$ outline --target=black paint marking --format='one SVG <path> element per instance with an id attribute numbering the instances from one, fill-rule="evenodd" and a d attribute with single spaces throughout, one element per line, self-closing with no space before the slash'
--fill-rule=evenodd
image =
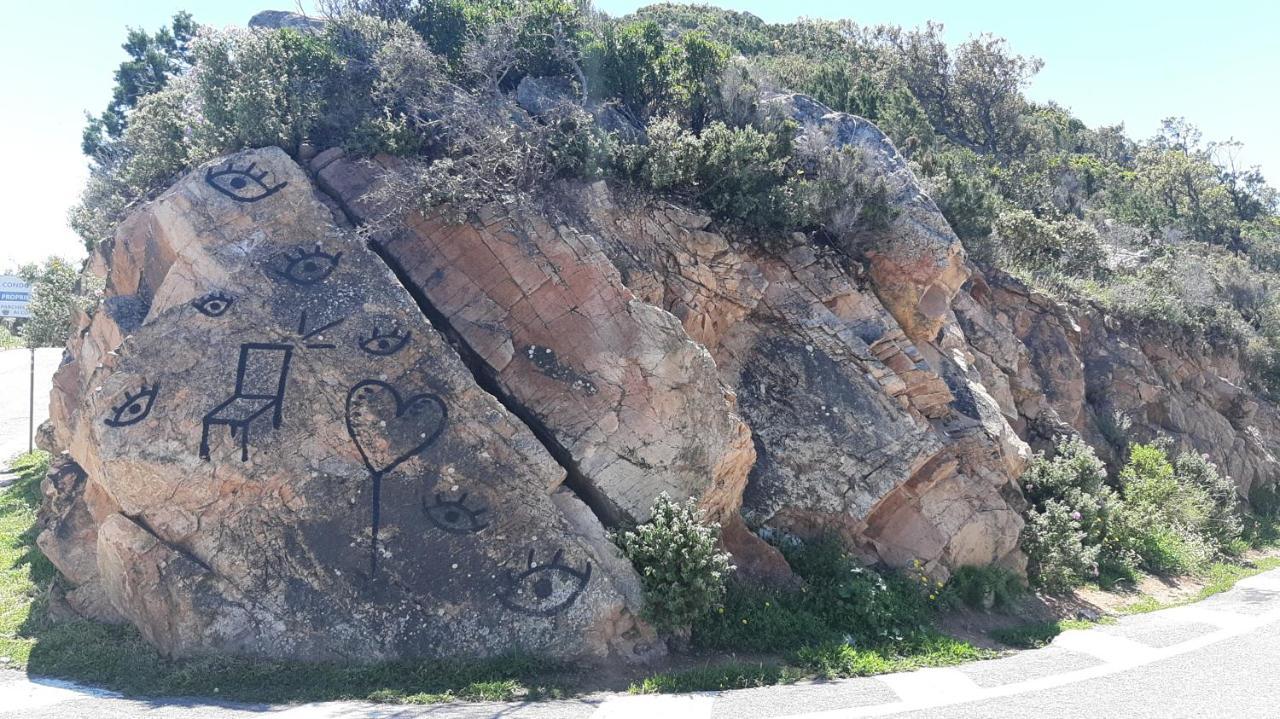
<path id="1" fill-rule="evenodd" d="M 454 534 L 468 534 L 478 532 L 487 527 L 488 523 L 481 520 L 481 516 L 489 511 L 483 506 L 473 509 L 465 505 L 469 493 L 464 492 L 455 500 L 448 499 L 442 492 L 435 495 L 435 504 L 428 504 L 427 500 L 423 499 L 423 510 L 430 522 L 443 531 Z"/>
<path id="2" fill-rule="evenodd" d="M 407 330 L 402 330 L 393 324 L 388 331 L 383 331 L 381 325 L 375 322 L 368 337 L 362 336 L 358 338 L 358 345 L 361 350 L 368 354 L 376 356 L 387 356 L 397 353 L 406 346 L 412 333 Z"/>
<path id="3" fill-rule="evenodd" d="M 517 575 L 507 571 L 504 579 L 505 587 L 497 592 L 497 598 L 507 609 L 534 616 L 551 616 L 561 611 L 574 602 L 587 585 L 591 574 L 590 562 L 581 570 L 574 569 L 563 562 L 563 550 L 557 550 L 550 563 L 538 566 L 534 560 L 534 550 L 530 550 L 525 569 Z"/>
<path id="4" fill-rule="evenodd" d="M 235 300 L 233 296 L 220 291 L 214 291 L 192 301 L 191 305 L 202 314 L 208 317 L 214 318 L 222 316 L 230 307 Z"/>
<path id="5" fill-rule="evenodd" d="M 256 163 L 251 163 L 246 167 L 238 170 L 231 163 L 216 171 L 211 166 L 206 172 L 205 182 L 221 193 L 239 202 L 250 203 L 263 199 L 277 192 L 289 183 L 283 182 L 270 187 L 265 181 L 269 173 L 265 170 L 255 171 Z"/>
<path id="6" fill-rule="evenodd" d="M 403 400 L 393 385 L 377 380 L 362 380 L 349 390 L 346 403 L 346 423 L 348 431 L 373 480 L 371 520 L 372 548 L 370 566 L 372 577 L 377 571 L 377 544 L 380 519 L 380 495 L 382 478 L 402 463 L 427 449 L 443 433 L 447 420 L 447 407 L 435 394 L 424 393 L 411 396 Z"/>
<path id="7" fill-rule="evenodd" d="M 152 385 L 143 384 L 136 393 L 127 393 L 122 403 L 112 409 L 112 416 L 104 419 L 105 424 L 112 427 L 120 427 L 132 425 L 146 418 L 152 409 L 159 386 L 159 383 Z"/>
<path id="8" fill-rule="evenodd" d="M 322 326 L 309 331 L 307 329 L 307 313 L 304 309 L 300 315 L 299 323 L 297 332 L 301 339 L 305 344 L 304 346 L 310 349 L 331 349 L 336 348 L 336 344 L 330 343 L 305 343 L 305 341 L 327 330 L 344 322 L 346 318 L 341 318 L 330 322 Z"/>
<path id="9" fill-rule="evenodd" d="M 272 262 L 280 262 L 279 266 L 273 264 L 266 267 L 266 272 L 274 278 L 305 287 L 312 286 L 324 281 L 337 267 L 343 253 L 339 252 L 331 254 L 323 251 L 317 242 L 312 250 L 300 247 L 273 256 Z"/>
<path id="10" fill-rule="evenodd" d="M 240 432 L 241 461 L 247 461 L 251 424 L 270 411 L 272 427 L 278 429 L 282 420 L 283 401 L 293 348 L 289 345 L 261 343 L 246 343 L 241 345 L 234 394 L 205 415 L 199 453 L 202 459 L 209 460 L 209 435 L 213 426 L 226 424 L 230 429 L 232 439 Z"/>

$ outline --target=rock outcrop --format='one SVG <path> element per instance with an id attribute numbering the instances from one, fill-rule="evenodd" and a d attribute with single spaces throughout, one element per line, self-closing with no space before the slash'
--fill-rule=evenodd
<path id="1" fill-rule="evenodd" d="M 54 392 L 55 441 L 67 451 L 46 486 L 45 528 L 39 544 L 73 587 L 72 606 L 103 619 L 128 620 L 166 654 L 228 653 L 313 659 L 485 655 L 524 651 L 554 656 L 641 659 L 659 650 L 651 631 L 636 620 L 638 578 L 607 540 L 599 520 L 562 484 L 566 474 L 527 427 L 485 391 L 379 258 L 352 234 L 337 227 L 306 174 L 279 149 L 247 151 L 195 171 L 130 217 L 99 258 L 106 271 L 106 300 L 73 340 Z"/>
<path id="2" fill-rule="evenodd" d="M 1006 275 L 975 276 L 955 301 L 955 311 L 977 359 L 983 380 L 1018 433 L 1042 449 L 1063 432 L 1078 432 L 1114 467 L 1124 462 L 1123 449 L 1128 441 L 1150 441 L 1165 436 L 1181 449 L 1206 453 L 1234 479 L 1242 499 L 1248 498 L 1251 488 L 1273 484 L 1280 475 L 1280 465 L 1272 449 L 1280 439 L 1280 412 L 1249 389 L 1239 347 L 1123 324 L 1085 301 L 1070 308 Z"/>
<path id="3" fill-rule="evenodd" d="M 753 581 L 794 582 L 783 556 L 761 536 L 838 537 L 868 563 L 917 567 L 939 580 L 961 565 L 997 563 L 1020 571 L 1023 499 L 1017 481 L 1032 453 L 1065 432 L 1079 432 L 1098 448 L 1118 447 L 1122 424 L 1135 440 L 1166 435 L 1224 465 L 1242 491 L 1276 481 L 1280 413 L 1246 389 L 1239 352 L 1122 327 L 1094 306 L 1065 307 L 1005 276 L 973 271 L 958 240 L 889 140 L 870 123 L 795 94 L 765 100 L 795 120 L 805 140 L 852 148 L 892 211 L 882 228 L 760 242 L 669 201 L 634 198 L 603 182 L 560 185 L 537 206 L 493 203 L 453 224 L 454 211 L 394 215 L 377 189 L 403 167 L 393 158 L 356 159 L 337 149 L 306 148 L 306 171 L 276 148 L 248 151 L 201 168 L 131 215 L 90 262 L 107 287 L 102 305 L 81 317 L 51 395 L 52 428 L 41 437 L 58 455 L 47 480 L 39 545 L 67 581 L 66 602 L 81 615 L 133 624 L 167 654 L 229 653 L 314 659 L 493 655 L 516 651 L 575 658 L 643 660 L 662 651 L 653 631 L 637 618 L 641 600 L 636 573 L 606 538 L 606 528 L 646 519 L 655 497 L 695 498 L 719 523 L 741 574 Z M 564 89 L 525 80 L 517 94 L 529 113 L 550 112 Z"/>
<path id="4" fill-rule="evenodd" d="M 567 187 L 542 210 L 488 208 L 461 225 L 414 214 L 373 237 L 411 287 L 450 324 L 507 396 L 550 434 L 600 504 L 638 518 L 658 492 L 697 497 L 720 520 L 736 524 L 739 501 L 748 526 L 811 538 L 835 533 L 870 560 L 903 567 L 917 560 L 939 578 L 959 564 L 1001 562 L 1020 568 L 1017 476 L 1029 454 L 991 398 L 938 348 L 911 339 L 847 254 L 817 248 L 801 237 L 789 251 L 760 251 L 708 229 L 712 221 L 669 204 L 623 208 L 604 184 Z M 945 292 L 944 311 L 953 293 L 948 278 L 967 274 L 957 242 L 904 165 L 891 165 L 903 193 L 914 195 L 916 220 L 942 232 L 942 246 L 914 293 L 894 295 L 917 327 L 942 321 L 918 309 L 929 292 Z M 383 172 L 396 172 L 395 161 L 361 162 L 332 152 L 311 162 L 321 184 L 358 222 L 385 225 L 376 189 Z M 904 224 L 905 245 L 880 242 L 882 264 L 909 265 L 903 255 L 937 243 Z M 740 567 L 776 567 L 771 549 L 750 541 L 733 549 Z"/>

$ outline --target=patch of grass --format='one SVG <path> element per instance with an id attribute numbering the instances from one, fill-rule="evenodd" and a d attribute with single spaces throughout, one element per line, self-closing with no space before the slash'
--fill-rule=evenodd
<path id="1" fill-rule="evenodd" d="M 1198 602 L 1231 589 L 1241 580 L 1280 567 L 1280 557 L 1273 556 L 1239 562 L 1215 562 L 1207 566 L 1202 575 L 1206 580 L 1206 584 L 1195 595 L 1171 602 L 1162 602 L 1149 595 L 1117 610 L 1125 615 L 1146 613 Z"/>
<path id="2" fill-rule="evenodd" d="M 1082 620 L 1062 620 L 1030 623 L 1014 627 L 991 630 L 988 635 L 993 639 L 1010 647 L 1022 649 L 1032 649 L 1047 646 L 1053 639 L 1064 631 L 1088 629 L 1098 625 L 1115 623 L 1115 619 L 1111 617 L 1103 617 L 1096 621 Z"/>
<path id="3" fill-rule="evenodd" d="M 368 664 L 273 662 L 234 658 L 167 660 L 155 652 L 132 627 L 107 625 L 85 621 L 52 622 L 47 613 L 47 598 L 57 578 L 54 568 L 35 546 L 35 518 L 41 498 L 39 486 L 48 466 L 48 454 L 37 452 L 19 457 L 11 467 L 20 479 L 0 492 L 0 655 L 10 658 L 6 666 L 81 681 L 137 696 L 203 696 L 254 702 L 312 701 L 354 699 L 402 703 L 432 703 L 454 700 L 507 700 L 557 697 L 570 693 L 574 667 L 534 657 L 509 657 L 479 661 L 433 661 Z"/>
<path id="4" fill-rule="evenodd" d="M 877 648 L 860 648 L 844 644 L 830 644 L 800 649 L 795 656 L 797 663 L 805 670 L 821 678 L 830 679 L 872 675 L 913 670 L 928 667 L 944 667 L 998 656 L 998 652 L 980 648 L 966 642 L 931 632 L 907 643 Z"/>
<path id="5" fill-rule="evenodd" d="M 862 648 L 835 642 L 803 647 L 797 650 L 786 663 L 737 663 L 707 666 L 689 670 L 656 674 L 631 685 L 629 691 L 634 694 L 642 694 L 725 690 L 784 684 L 812 678 L 830 679 L 867 676 L 912 670 L 920 668 L 949 666 L 998 656 L 998 652 L 979 648 L 959 640 L 931 632 L 907 643 L 877 648 Z"/>
<path id="6" fill-rule="evenodd" d="M 1117 611 L 1121 614 L 1125 615 L 1142 614 L 1152 612 L 1166 607 L 1166 605 L 1158 600 L 1154 597 L 1145 595 L 1137 601 L 1121 606 Z"/>
<path id="7" fill-rule="evenodd" d="M 39 451 L 22 455 L 11 465 L 11 469 L 18 477 L 17 481 L 0 492 L 0 656 L 9 657 L 9 667 L 25 667 L 35 641 L 23 634 L 24 628 L 43 621 L 48 588 L 55 574 L 54 568 L 35 546 L 35 518 L 40 499 L 39 485 L 47 469 L 48 454 Z"/>
<path id="8" fill-rule="evenodd" d="M 761 662 L 757 663 L 732 663 L 720 665 L 710 665 L 687 670 L 658 673 L 630 685 L 628 692 L 634 694 L 678 693 L 700 691 L 716 691 L 749 688 L 793 683 L 807 677 L 806 673 L 786 664 Z"/>

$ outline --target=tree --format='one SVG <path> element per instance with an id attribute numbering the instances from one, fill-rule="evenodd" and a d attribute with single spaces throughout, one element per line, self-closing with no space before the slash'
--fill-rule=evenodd
<path id="1" fill-rule="evenodd" d="M 115 73 L 116 84 L 108 107 L 96 117 L 88 117 L 86 126 L 82 134 L 82 152 L 100 163 L 109 161 L 117 144 L 122 138 L 131 113 L 138 105 L 141 98 L 163 89 L 169 82 L 191 64 L 191 43 L 198 29 L 190 13 L 180 12 L 174 15 L 170 26 L 163 26 L 151 34 L 139 28 L 130 28 L 125 42 L 121 47 L 129 54 L 129 59 L 121 63 Z"/>
<path id="2" fill-rule="evenodd" d="M 24 343 L 29 347 L 63 346 L 73 327 L 73 318 L 76 310 L 87 309 L 90 299 L 80 292 L 78 270 L 65 260 L 55 256 L 47 258 L 42 264 L 31 263 L 19 268 L 19 276 L 33 287 L 29 310 L 32 315 L 23 326 L 21 334 Z"/>
<path id="3" fill-rule="evenodd" d="M 1171 228 L 1181 230 L 1190 239 L 1227 246 L 1234 250 L 1243 250 L 1238 213 L 1247 203 L 1247 198 L 1241 196 L 1239 205 L 1234 201 L 1229 186 L 1222 183 L 1222 169 L 1215 165 L 1209 149 L 1201 145 L 1201 132 L 1183 118 L 1168 118 L 1163 123 L 1161 132 L 1140 149 L 1136 157 L 1134 170 L 1123 176 L 1124 184 L 1112 193 L 1112 208 L 1124 218 L 1158 232 Z M 1240 176 L 1237 192 L 1245 190 L 1247 179 Z"/>
<path id="4" fill-rule="evenodd" d="M 963 43 L 952 54 L 942 37 L 942 25 L 930 23 L 923 28 L 906 31 L 896 27 L 879 29 L 877 38 L 892 50 L 889 61 L 893 74 L 899 77 L 923 106 L 935 128 L 953 142 L 989 155 L 1010 156 L 1019 151 L 1025 142 L 1020 120 L 1028 107 L 1020 89 L 1043 67 L 1040 60 L 1011 53 L 1005 40 L 985 34 Z"/>

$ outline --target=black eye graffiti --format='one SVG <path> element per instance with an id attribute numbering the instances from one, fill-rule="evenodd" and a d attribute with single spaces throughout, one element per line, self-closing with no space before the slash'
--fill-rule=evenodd
<path id="1" fill-rule="evenodd" d="M 216 171 L 211 167 L 206 172 L 206 183 L 223 194 L 239 202 L 256 202 L 277 192 L 289 183 L 283 182 L 270 187 L 264 180 L 270 174 L 265 170 L 255 171 L 256 163 L 251 163 L 241 170 L 230 164 Z"/>
<path id="2" fill-rule="evenodd" d="M 112 408 L 112 416 L 104 419 L 104 423 L 112 427 L 121 427 L 135 424 L 148 416 L 152 408 L 159 387 L 158 383 L 150 386 L 143 384 L 136 393 L 126 394 L 124 401 L 118 406 Z"/>
<path id="3" fill-rule="evenodd" d="M 450 500 L 438 492 L 435 496 L 435 505 L 428 504 L 427 499 L 422 500 L 424 512 L 433 525 L 446 532 L 454 534 L 466 534 L 478 532 L 488 526 L 487 522 L 481 520 L 480 516 L 488 512 L 484 506 L 474 509 L 465 506 L 468 494 L 464 492 L 455 500 Z"/>
<path id="4" fill-rule="evenodd" d="M 403 348 L 409 340 L 411 333 L 392 326 L 390 331 L 384 332 L 375 324 L 369 337 L 358 337 L 358 344 L 361 350 L 369 354 L 379 356 L 388 356 L 394 354 Z"/>
<path id="5" fill-rule="evenodd" d="M 566 608 L 574 601 L 587 585 L 591 574 L 591 566 L 589 561 L 583 570 L 577 570 L 563 563 L 563 550 L 557 550 L 550 563 L 537 565 L 534 560 L 534 551 L 530 549 L 526 569 L 518 574 L 506 573 L 504 580 L 506 586 L 497 592 L 497 599 L 510 610 L 536 616 L 551 616 Z"/>
<path id="6" fill-rule="evenodd" d="M 282 266 L 269 266 L 266 271 L 278 278 L 300 286 L 310 286 L 325 280 L 336 268 L 343 252 L 331 254 L 324 252 L 318 243 L 310 250 L 300 247 L 278 255 L 274 258 L 283 262 Z"/>
<path id="7" fill-rule="evenodd" d="M 227 311 L 236 298 L 232 296 L 219 291 L 214 291 L 192 301 L 191 305 L 202 314 L 208 317 L 214 318 L 219 317 Z"/>

